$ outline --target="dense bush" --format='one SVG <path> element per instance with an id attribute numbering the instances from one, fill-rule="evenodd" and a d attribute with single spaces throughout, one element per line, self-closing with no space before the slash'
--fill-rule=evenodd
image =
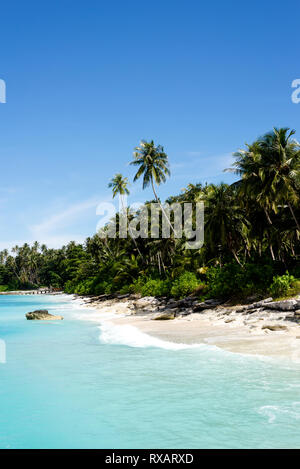
<path id="1" fill-rule="evenodd" d="M 288 294 L 289 290 L 292 286 L 295 281 L 295 277 L 286 272 L 286 274 L 281 276 L 277 276 L 273 277 L 273 281 L 270 287 L 270 292 L 275 298 L 278 297 L 283 296 Z"/>
<path id="2" fill-rule="evenodd" d="M 139 293 L 143 296 L 172 296 L 176 298 L 182 298 L 188 295 L 196 290 L 199 286 L 203 287 L 203 284 L 201 284 L 194 273 L 190 272 L 185 272 L 179 276 L 176 280 L 166 279 L 158 279 L 148 278 L 144 276 L 140 276 L 133 284 L 129 290 L 138 293 Z"/>
<path id="3" fill-rule="evenodd" d="M 140 276 L 131 286 L 130 290 L 136 293 L 140 293 L 143 297 L 146 296 L 169 296 L 171 284 L 169 279 L 158 279 L 148 278 L 144 276 Z"/>
<path id="4" fill-rule="evenodd" d="M 190 294 L 196 290 L 200 283 L 195 274 L 191 272 L 186 272 L 182 274 L 181 274 L 179 278 L 174 281 L 173 282 L 171 289 L 171 295 L 175 297 L 176 298 L 182 298 Z"/>
<path id="5" fill-rule="evenodd" d="M 150 279 L 144 285 L 141 290 L 141 291 L 142 296 L 167 296 L 169 295 L 170 287 L 170 280 Z"/>
<path id="6" fill-rule="evenodd" d="M 269 288 L 272 281 L 273 273 L 273 268 L 269 265 L 246 264 L 243 268 L 237 264 L 230 263 L 222 267 L 212 267 L 208 270 L 207 274 L 209 289 L 209 293 L 211 297 L 229 298 L 233 296 L 237 297 L 239 296 L 243 297 L 249 295 L 259 293 Z"/>

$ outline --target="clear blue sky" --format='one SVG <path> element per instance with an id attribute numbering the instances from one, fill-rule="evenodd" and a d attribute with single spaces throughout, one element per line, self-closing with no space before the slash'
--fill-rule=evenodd
<path id="1" fill-rule="evenodd" d="M 233 177 L 221 171 L 232 162 L 231 153 L 274 126 L 288 126 L 298 129 L 300 139 L 300 106 L 291 102 L 291 82 L 300 76 L 299 47 L 300 5 L 293 1 L 216 1 L 212 2 L 167 0 L 137 1 L 29 1 L 2 2 L 0 37 L 1 41 L 0 78 L 7 82 L 7 104 L 0 104 L 0 147 L 1 169 L 0 202 L 0 247 L 37 239 L 55 246 L 72 239 L 79 240 L 94 233 L 98 218 L 95 209 L 97 203 L 111 198 L 106 184 L 117 171 L 132 178 L 133 169 L 128 166 L 134 148 L 142 137 L 163 144 L 170 158 L 172 177 L 159 191 L 162 198 L 178 192 L 190 182 L 230 182 Z M 140 182 L 131 186 L 130 203 L 151 198 L 150 191 L 142 192 Z"/>

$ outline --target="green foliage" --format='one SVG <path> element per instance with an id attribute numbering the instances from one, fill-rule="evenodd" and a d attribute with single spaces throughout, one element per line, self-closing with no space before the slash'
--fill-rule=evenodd
<path id="1" fill-rule="evenodd" d="M 288 294 L 290 288 L 291 288 L 295 281 L 295 277 L 286 272 L 286 274 L 281 276 L 275 276 L 273 277 L 273 281 L 270 287 L 270 291 L 272 296 L 275 298 L 277 298 Z"/>
<path id="2" fill-rule="evenodd" d="M 139 293 L 143 296 L 168 296 L 170 289 L 170 280 L 166 279 L 166 280 L 150 278 L 143 276 L 139 276 L 129 288 L 129 292 Z"/>
<path id="3" fill-rule="evenodd" d="M 208 270 L 206 276 L 207 274 L 209 289 L 209 295 L 213 297 L 228 298 L 233 297 L 243 297 L 265 291 L 271 283 L 273 274 L 273 268 L 269 265 L 246 264 L 243 268 L 237 264 L 230 263 L 222 267 L 213 267 Z"/>
<path id="4" fill-rule="evenodd" d="M 149 279 L 143 286 L 141 290 L 142 297 L 143 296 L 158 296 L 156 297 L 164 296 L 168 296 L 170 289 L 170 281 L 166 280 L 154 279 Z"/>
<path id="5" fill-rule="evenodd" d="M 171 279 L 160 279 L 148 278 L 144 276 L 141 276 L 131 285 L 130 290 L 136 293 L 140 293 L 143 297 L 146 296 L 155 296 L 159 297 L 164 296 L 173 296 L 177 298 L 182 298 L 195 291 L 199 288 L 199 291 L 203 292 L 203 288 L 205 288 L 205 284 L 199 282 L 195 274 L 191 272 L 185 272 L 176 279 L 172 281 Z"/>
<path id="6" fill-rule="evenodd" d="M 9 286 L 7 285 L 0 285 L 0 292 L 5 292 L 9 291 Z"/>
<path id="7" fill-rule="evenodd" d="M 182 274 L 181 274 L 179 278 L 174 281 L 171 288 L 171 295 L 175 297 L 176 298 L 182 298 L 192 293 L 196 290 L 200 283 L 195 274 L 191 272 L 186 272 Z"/>
<path id="8" fill-rule="evenodd" d="M 122 286 L 119 292 L 121 294 L 127 294 L 132 293 L 132 289 L 131 285 L 128 285 L 126 284 Z"/>
<path id="9" fill-rule="evenodd" d="M 147 278 L 144 276 L 140 276 L 132 283 L 131 288 L 133 293 L 141 293 L 142 289 L 144 285 L 147 282 Z"/>
<path id="10" fill-rule="evenodd" d="M 131 234 L 126 238 L 121 237 L 117 229 L 116 238 L 110 238 L 108 225 L 102 231 L 102 235 L 96 234 L 81 244 L 72 241 L 59 249 L 50 249 L 36 242 L 31 245 L 15 246 L 10 252 L 5 249 L 0 252 L 0 285 L 7 285 L 11 291 L 45 285 L 63 289 L 68 293 L 95 295 L 118 292 L 124 293 L 137 292 L 145 295 L 182 297 L 193 292 L 199 297 L 215 296 L 224 298 L 243 297 L 272 290 L 276 296 L 284 291 L 297 292 L 297 282 L 287 288 L 285 280 L 272 277 L 284 274 L 286 269 L 296 278 L 300 277 L 299 264 L 300 201 L 300 144 L 293 138 L 294 132 L 287 129 L 275 129 L 235 154 L 236 160 L 232 168 L 240 179 L 233 184 L 189 184 L 180 194 L 169 196 L 167 203 L 192 203 L 203 202 L 205 206 L 204 221 L 204 245 L 200 250 L 185 249 L 185 239 L 175 238 L 173 231 L 168 238 L 152 238 L 150 224 L 148 237 L 135 239 Z M 160 202 L 155 189 L 170 176 L 168 158 L 162 146 L 150 142 L 141 142 L 134 154 L 134 160 L 130 163 L 138 169 L 133 180 L 143 179 L 143 187 L 152 186 L 155 200 Z M 114 196 L 128 194 L 128 179 L 117 173 L 110 183 Z M 131 208 L 126 211 L 128 221 L 138 221 L 139 212 Z M 162 220 L 167 216 L 160 205 L 160 214 L 157 224 L 158 232 L 162 233 Z M 116 214 L 111 222 L 119 226 L 120 214 Z M 195 229 L 196 218 L 194 213 L 191 226 Z M 149 208 L 150 201 L 144 204 Z"/>

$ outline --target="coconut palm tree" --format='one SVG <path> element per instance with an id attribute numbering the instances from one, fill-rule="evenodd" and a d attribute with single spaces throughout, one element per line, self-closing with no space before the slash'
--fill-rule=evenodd
<path id="1" fill-rule="evenodd" d="M 109 188 L 112 188 L 113 198 L 114 198 L 119 194 L 120 196 L 129 195 L 129 191 L 128 187 L 129 181 L 128 183 L 128 178 L 122 176 L 122 174 L 118 173 L 112 178 L 112 179 L 110 183 L 108 185 Z"/>
<path id="2" fill-rule="evenodd" d="M 129 164 L 140 167 L 134 177 L 134 182 L 138 180 L 143 175 L 143 190 L 151 184 L 155 198 L 161 209 L 170 227 L 174 234 L 174 229 L 159 199 L 155 188 L 155 184 L 159 185 L 162 183 L 166 182 L 166 176 L 170 176 L 168 157 L 161 145 L 155 146 L 154 141 L 153 140 L 149 142 L 142 140 L 139 147 L 135 147 L 134 160 Z"/>
<path id="3" fill-rule="evenodd" d="M 113 197 L 114 199 L 119 193 L 122 206 L 122 211 L 123 209 L 124 217 L 125 215 L 128 223 L 128 214 L 127 207 L 125 207 L 124 200 L 124 196 L 126 196 L 130 194 L 128 187 L 129 181 L 128 183 L 128 178 L 122 176 L 122 174 L 118 173 L 112 178 L 112 179 L 110 183 L 109 182 L 108 187 L 112 189 Z M 142 260 L 144 263 L 144 259 L 142 254 L 137 244 L 135 237 L 134 238 L 129 222 L 128 224 L 129 232 L 131 237 Z"/>
<path id="4" fill-rule="evenodd" d="M 300 144 L 295 140 L 290 139 L 296 132 L 287 128 L 276 129 L 275 127 L 272 132 L 266 134 L 251 145 L 247 145 L 247 149 L 235 153 L 236 161 L 233 165 L 233 171 L 242 177 L 238 184 L 240 190 L 240 194 L 256 200 L 263 209 L 269 224 L 272 224 L 270 215 L 270 211 L 277 213 L 278 207 L 287 204 L 298 229 L 300 232 L 300 227 L 293 208 L 299 204 L 300 172 Z"/>
<path id="5" fill-rule="evenodd" d="M 286 203 L 296 224 L 298 230 L 300 231 L 300 227 L 293 208 L 299 204 L 300 174 L 300 145 L 295 139 L 291 140 L 291 137 L 295 134 L 295 130 L 291 130 L 287 128 L 274 128 L 272 132 L 266 134 L 259 142 L 261 150 L 263 166 L 264 166 L 261 176 L 262 180 L 266 182 L 266 188 L 265 192 L 269 192 L 274 202 L 274 211 L 276 214 L 278 205 Z"/>

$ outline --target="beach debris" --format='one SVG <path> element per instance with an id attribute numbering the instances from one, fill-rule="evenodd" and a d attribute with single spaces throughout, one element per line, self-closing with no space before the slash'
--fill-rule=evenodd
<path id="1" fill-rule="evenodd" d="M 32 312 L 30 312 L 25 315 L 27 320 L 42 320 L 46 321 L 53 320 L 63 320 L 63 317 L 61 316 L 56 316 L 51 314 L 46 310 L 36 310 Z"/>

